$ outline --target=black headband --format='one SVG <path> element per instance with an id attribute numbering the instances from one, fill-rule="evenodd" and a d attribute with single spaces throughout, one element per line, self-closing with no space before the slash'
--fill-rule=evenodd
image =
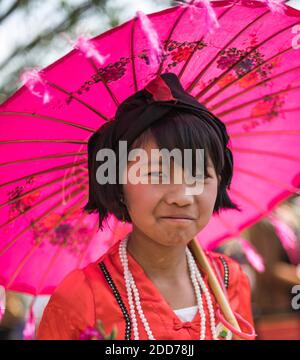
<path id="1" fill-rule="evenodd" d="M 229 139 L 225 125 L 222 121 L 215 116 L 203 105 L 197 101 L 194 97 L 184 90 L 176 74 L 172 73 L 165 73 L 158 76 L 148 83 L 148 85 L 135 93 L 123 101 L 118 108 L 113 121 L 114 125 L 111 133 L 112 139 L 111 139 L 114 144 L 113 148 L 115 148 L 120 140 L 126 140 L 129 147 L 136 138 L 156 121 L 160 119 L 173 109 L 176 109 L 194 114 L 213 127 L 221 140 L 225 149 Z M 205 112 L 206 116 L 202 116 Z"/>

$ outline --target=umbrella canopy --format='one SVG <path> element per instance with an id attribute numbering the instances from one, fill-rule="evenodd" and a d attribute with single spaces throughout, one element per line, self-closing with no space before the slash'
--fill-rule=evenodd
<path id="1" fill-rule="evenodd" d="M 276 204 L 294 193 L 299 194 L 300 171 L 299 167 L 300 133 L 299 113 L 300 79 L 299 53 L 300 45 L 300 12 L 288 7 L 281 11 L 274 12 L 260 1 L 221 1 L 212 5 L 219 25 L 214 32 L 207 30 L 208 21 L 203 21 L 208 11 L 205 7 L 178 6 L 149 15 L 152 37 L 147 33 L 143 16 L 139 16 L 90 40 L 87 52 L 80 46 L 36 75 L 34 83 L 30 80 L 0 106 L 1 159 L 0 210 L 0 283 L 8 289 L 34 294 L 51 294 L 59 282 L 72 270 L 95 260 L 112 244 L 131 229 L 131 225 L 119 223 L 112 215 L 103 231 L 97 231 L 98 216 L 83 213 L 82 209 L 88 197 L 87 141 L 91 134 L 107 121 L 112 121 L 118 105 L 134 92 L 141 89 L 157 74 L 167 72 L 177 73 L 185 89 L 225 122 L 231 138 L 231 147 L 235 162 L 234 175 L 229 193 L 233 201 L 241 207 L 242 212 L 224 211 L 213 217 L 198 237 L 203 247 L 212 249 L 228 238 L 238 237 L 241 231 L 269 213 Z M 155 43 L 162 47 L 155 50 Z"/>

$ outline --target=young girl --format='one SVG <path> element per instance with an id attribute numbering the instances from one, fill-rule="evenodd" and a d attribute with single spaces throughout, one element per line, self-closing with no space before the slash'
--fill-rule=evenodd
<path id="1" fill-rule="evenodd" d="M 184 90 L 176 74 L 166 73 L 153 79 L 146 87 L 128 98 L 119 106 L 114 120 L 102 126 L 93 134 L 88 143 L 89 156 L 89 200 L 84 210 L 99 213 L 99 227 L 103 229 L 103 225 L 109 214 L 132 225 L 132 231 L 125 238 L 119 240 L 95 262 L 83 268 L 72 271 L 61 283 L 51 297 L 46 307 L 37 334 L 38 339 L 79 339 L 85 329 L 95 326 L 97 320 L 101 320 L 107 334 L 115 327 L 117 331 L 117 339 L 157 339 L 157 340 L 186 339 L 232 339 L 232 333 L 221 324 L 220 306 L 210 286 L 208 275 L 189 248 L 188 243 L 207 225 L 213 213 L 217 215 L 221 209 L 240 209 L 230 200 L 226 189 L 229 188 L 233 174 L 233 155 L 227 145 L 229 140 L 225 125 L 193 97 Z M 148 182 L 133 183 L 129 181 L 120 181 L 119 171 L 124 180 L 120 159 L 116 162 L 117 181 L 114 183 L 99 184 L 97 170 L 103 161 L 97 161 L 96 155 L 98 151 L 105 148 L 114 151 L 117 158 L 127 155 L 130 150 L 142 149 L 151 160 L 152 149 L 166 149 L 170 151 L 176 148 L 183 152 L 184 149 L 192 149 L 194 155 L 196 149 L 204 149 L 204 180 L 202 193 L 188 192 L 189 185 L 185 181 L 178 183 L 174 181 L 176 165 L 174 162 L 170 175 L 170 183 L 162 183 L 165 175 L 160 162 L 151 163 L 151 167 L 140 166 L 140 177 Z M 253 319 L 251 313 L 251 292 L 247 276 L 236 261 L 215 252 L 206 253 L 212 267 L 219 279 L 230 305 L 238 320 L 241 332 L 236 332 L 238 337 L 253 338 Z M 127 141 L 127 154 L 119 152 L 119 141 Z M 136 160 L 130 160 L 126 164 L 128 174 L 138 164 Z M 197 171 L 193 155 L 192 171 L 194 175 Z"/>

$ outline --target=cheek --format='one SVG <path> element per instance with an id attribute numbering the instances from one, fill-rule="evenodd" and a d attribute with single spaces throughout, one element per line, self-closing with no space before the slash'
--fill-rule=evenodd
<path id="1" fill-rule="evenodd" d="M 212 214 L 217 196 L 218 187 L 217 189 L 217 183 L 215 184 L 210 184 L 206 186 L 202 194 L 198 195 L 196 199 L 200 214 L 206 214 L 209 218 Z"/>
<path id="2" fill-rule="evenodd" d="M 218 187 L 218 183 L 216 182 L 211 184 L 210 185 L 207 190 L 205 196 L 206 194 L 206 200 L 208 204 L 207 204 L 208 206 L 213 208 L 217 197 Z"/>
<path id="3" fill-rule="evenodd" d="M 124 185 L 124 192 L 127 200 L 128 210 L 134 223 L 138 223 L 142 222 L 151 221 L 156 206 L 159 201 L 159 196 L 158 192 L 153 189 L 153 187 L 141 184 L 131 185 L 133 184 L 126 184 L 126 188 Z"/>

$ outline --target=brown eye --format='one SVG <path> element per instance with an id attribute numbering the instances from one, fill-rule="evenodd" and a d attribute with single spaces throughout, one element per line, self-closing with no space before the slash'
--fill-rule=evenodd
<path id="1" fill-rule="evenodd" d="M 149 172 L 148 175 L 153 175 L 162 174 L 162 172 Z"/>
<path id="2" fill-rule="evenodd" d="M 202 179 L 203 177 L 203 175 L 201 174 L 194 176 L 198 179 Z M 204 177 L 204 179 L 210 178 L 212 177 L 208 174 L 207 173 Z"/>

